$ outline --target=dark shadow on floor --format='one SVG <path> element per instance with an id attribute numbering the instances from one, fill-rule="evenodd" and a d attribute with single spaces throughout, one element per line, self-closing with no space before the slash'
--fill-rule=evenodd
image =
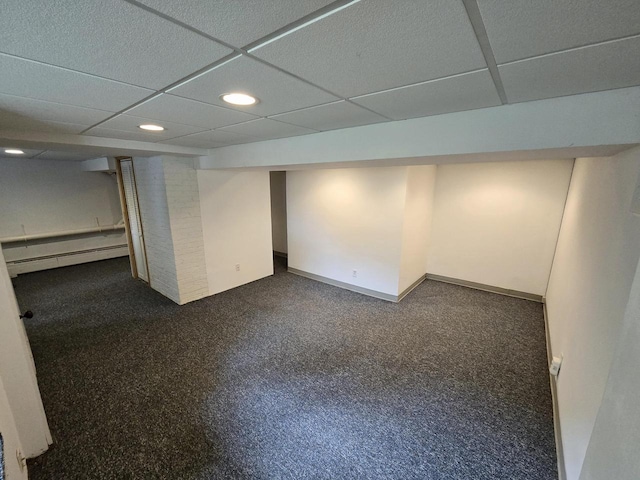
<path id="1" fill-rule="evenodd" d="M 31 479 L 120 478 L 238 479 L 305 478 L 334 479 L 552 479 L 557 478 L 551 405 L 541 304 L 431 281 L 424 282 L 399 304 L 384 302 L 287 273 L 281 258 L 276 259 L 274 276 L 180 307 L 130 277 L 127 259 L 118 259 L 19 276 L 16 283 L 21 308 L 33 310 L 36 316 L 26 324 L 37 367 L 39 382 L 55 443 L 49 452 L 30 463 Z"/>

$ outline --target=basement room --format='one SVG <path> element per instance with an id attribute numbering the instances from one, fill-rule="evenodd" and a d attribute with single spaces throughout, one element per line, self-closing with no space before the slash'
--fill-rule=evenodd
<path id="1" fill-rule="evenodd" d="M 159 479 L 636 480 L 640 478 L 640 104 L 640 6 L 636 0 L 436 0 L 276 0 L 270 1 L 74 0 L 4 0 L 0 52 L 0 480 Z"/>

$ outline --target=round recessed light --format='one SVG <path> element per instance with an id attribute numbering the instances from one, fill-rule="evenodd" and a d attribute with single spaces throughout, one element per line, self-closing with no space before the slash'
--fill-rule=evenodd
<path id="1" fill-rule="evenodd" d="M 143 124 L 138 126 L 140 127 L 138 128 L 149 131 L 161 131 L 165 130 L 165 128 L 159 125 L 151 124 Z"/>
<path id="2" fill-rule="evenodd" d="M 8 154 L 9 154 L 21 155 L 25 153 L 22 150 L 18 149 L 5 149 L 4 152 Z"/>
<path id="3" fill-rule="evenodd" d="M 226 102 L 235 105 L 245 106 L 252 105 L 258 103 L 258 99 L 252 96 L 246 94 L 240 93 L 227 93 L 229 94 L 224 94 L 219 97 Z"/>

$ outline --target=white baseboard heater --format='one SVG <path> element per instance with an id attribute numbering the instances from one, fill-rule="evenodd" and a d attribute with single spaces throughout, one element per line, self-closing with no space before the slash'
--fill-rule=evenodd
<path id="1" fill-rule="evenodd" d="M 113 258 L 128 256 L 129 252 L 126 244 L 123 244 L 85 250 L 81 250 L 50 255 L 10 261 L 7 262 L 7 268 L 11 276 L 14 277 L 20 274 L 44 270 Z"/>

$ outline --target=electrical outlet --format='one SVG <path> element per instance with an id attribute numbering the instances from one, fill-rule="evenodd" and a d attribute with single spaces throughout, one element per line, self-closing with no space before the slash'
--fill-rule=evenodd
<path id="1" fill-rule="evenodd" d="M 559 375 L 563 359 L 563 356 L 559 357 L 557 357 L 553 356 L 551 364 L 549 368 L 549 371 L 552 376 L 558 377 Z"/>
<path id="2" fill-rule="evenodd" d="M 238 273 L 240 270 L 240 264 L 236 264 L 235 267 L 235 269 Z"/>
<path id="3" fill-rule="evenodd" d="M 354 269 L 352 272 L 352 277 L 357 278 L 357 270 Z"/>

